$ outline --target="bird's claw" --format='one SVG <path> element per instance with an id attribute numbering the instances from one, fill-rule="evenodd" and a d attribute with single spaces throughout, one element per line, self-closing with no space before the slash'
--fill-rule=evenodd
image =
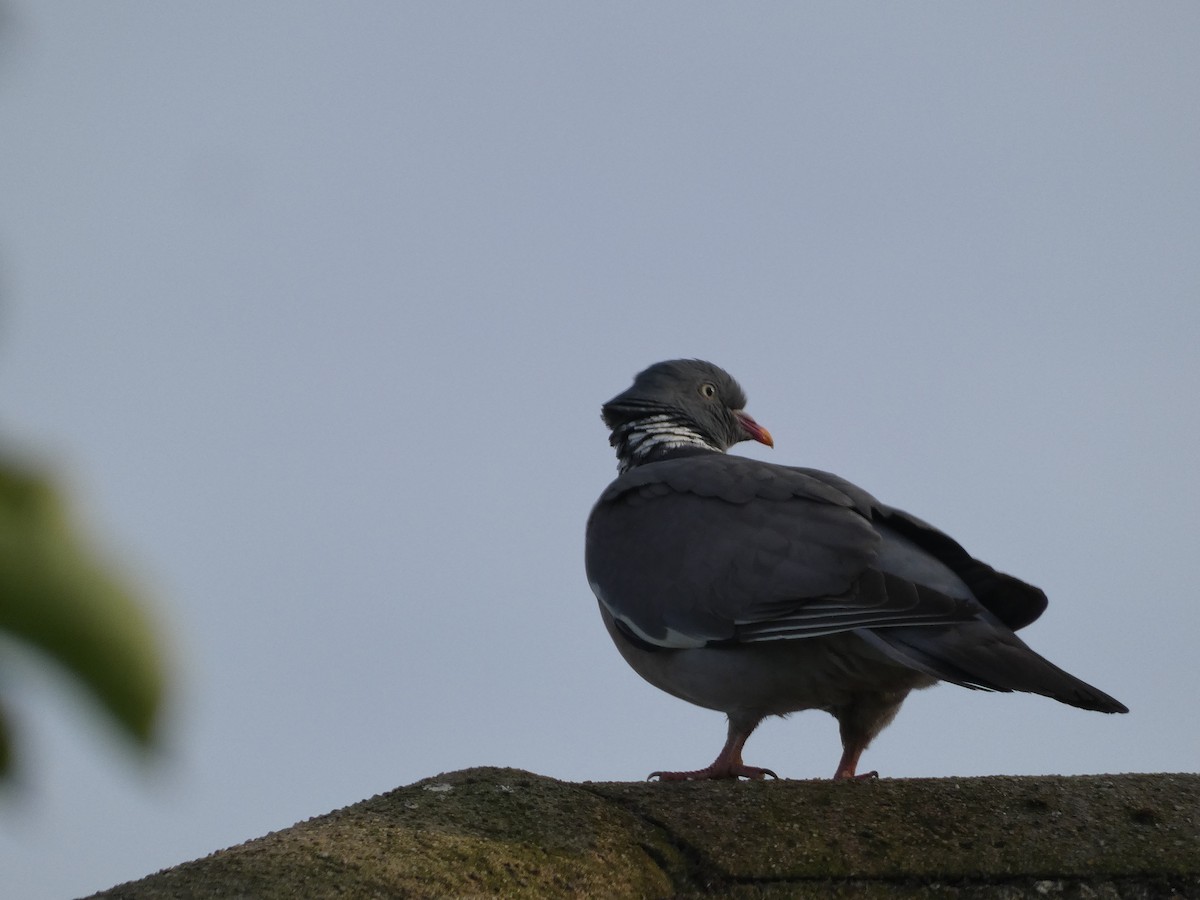
<path id="1" fill-rule="evenodd" d="M 771 769 L 741 765 L 731 765 L 721 767 L 711 766 L 704 769 L 688 771 L 656 771 L 647 776 L 647 780 L 665 782 L 715 780 L 745 778 L 751 780 L 763 780 L 767 777 L 778 780 L 779 776 Z"/>
<path id="2" fill-rule="evenodd" d="M 834 776 L 834 781 L 860 781 L 877 780 L 879 776 L 878 772 L 873 770 L 869 772 L 857 774 L 851 773 L 839 773 Z"/>

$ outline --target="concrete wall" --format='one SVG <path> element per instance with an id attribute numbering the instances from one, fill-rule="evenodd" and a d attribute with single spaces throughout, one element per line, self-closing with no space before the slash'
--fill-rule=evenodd
<path id="1" fill-rule="evenodd" d="M 159 898 L 255 898 L 528 896 L 663 897 L 947 897 L 1200 898 L 1200 774 L 892 780 L 857 782 L 787 781 L 748 783 L 564 783 L 517 770 L 485 768 L 444 774 L 94 896 L 124 900 Z"/>

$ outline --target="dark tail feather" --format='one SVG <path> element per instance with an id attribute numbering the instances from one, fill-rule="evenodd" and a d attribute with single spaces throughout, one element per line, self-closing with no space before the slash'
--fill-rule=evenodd
<path id="1" fill-rule="evenodd" d="M 1039 694 L 1079 708 L 1109 713 L 1125 713 L 1129 710 L 1117 700 L 1063 670 L 1036 653 L 1015 635 L 1005 629 L 981 621 L 958 626 L 861 629 L 856 632 L 875 647 L 897 662 L 942 680 L 970 688 L 1004 692 L 1020 691 Z"/>

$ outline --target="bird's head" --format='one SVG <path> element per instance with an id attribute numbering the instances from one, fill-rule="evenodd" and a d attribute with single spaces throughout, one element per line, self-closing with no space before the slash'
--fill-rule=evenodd
<path id="1" fill-rule="evenodd" d="M 602 407 L 603 420 L 612 431 L 610 441 L 617 450 L 622 469 L 663 457 L 668 452 L 682 448 L 695 448 L 724 451 L 740 441 L 751 440 L 773 447 L 772 435 L 744 411 L 747 397 L 735 380 L 721 368 L 701 360 L 671 360 L 654 364 L 637 375 L 632 386 Z"/>

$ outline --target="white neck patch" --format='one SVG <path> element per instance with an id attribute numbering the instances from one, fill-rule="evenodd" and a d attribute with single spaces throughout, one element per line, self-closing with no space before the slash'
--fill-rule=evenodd
<path id="1" fill-rule="evenodd" d="M 692 447 L 720 452 L 721 448 L 704 439 L 696 430 L 680 420 L 663 414 L 634 421 L 618 429 L 619 447 L 624 451 L 619 460 L 619 471 L 624 472 L 657 452 L 684 447 Z"/>

